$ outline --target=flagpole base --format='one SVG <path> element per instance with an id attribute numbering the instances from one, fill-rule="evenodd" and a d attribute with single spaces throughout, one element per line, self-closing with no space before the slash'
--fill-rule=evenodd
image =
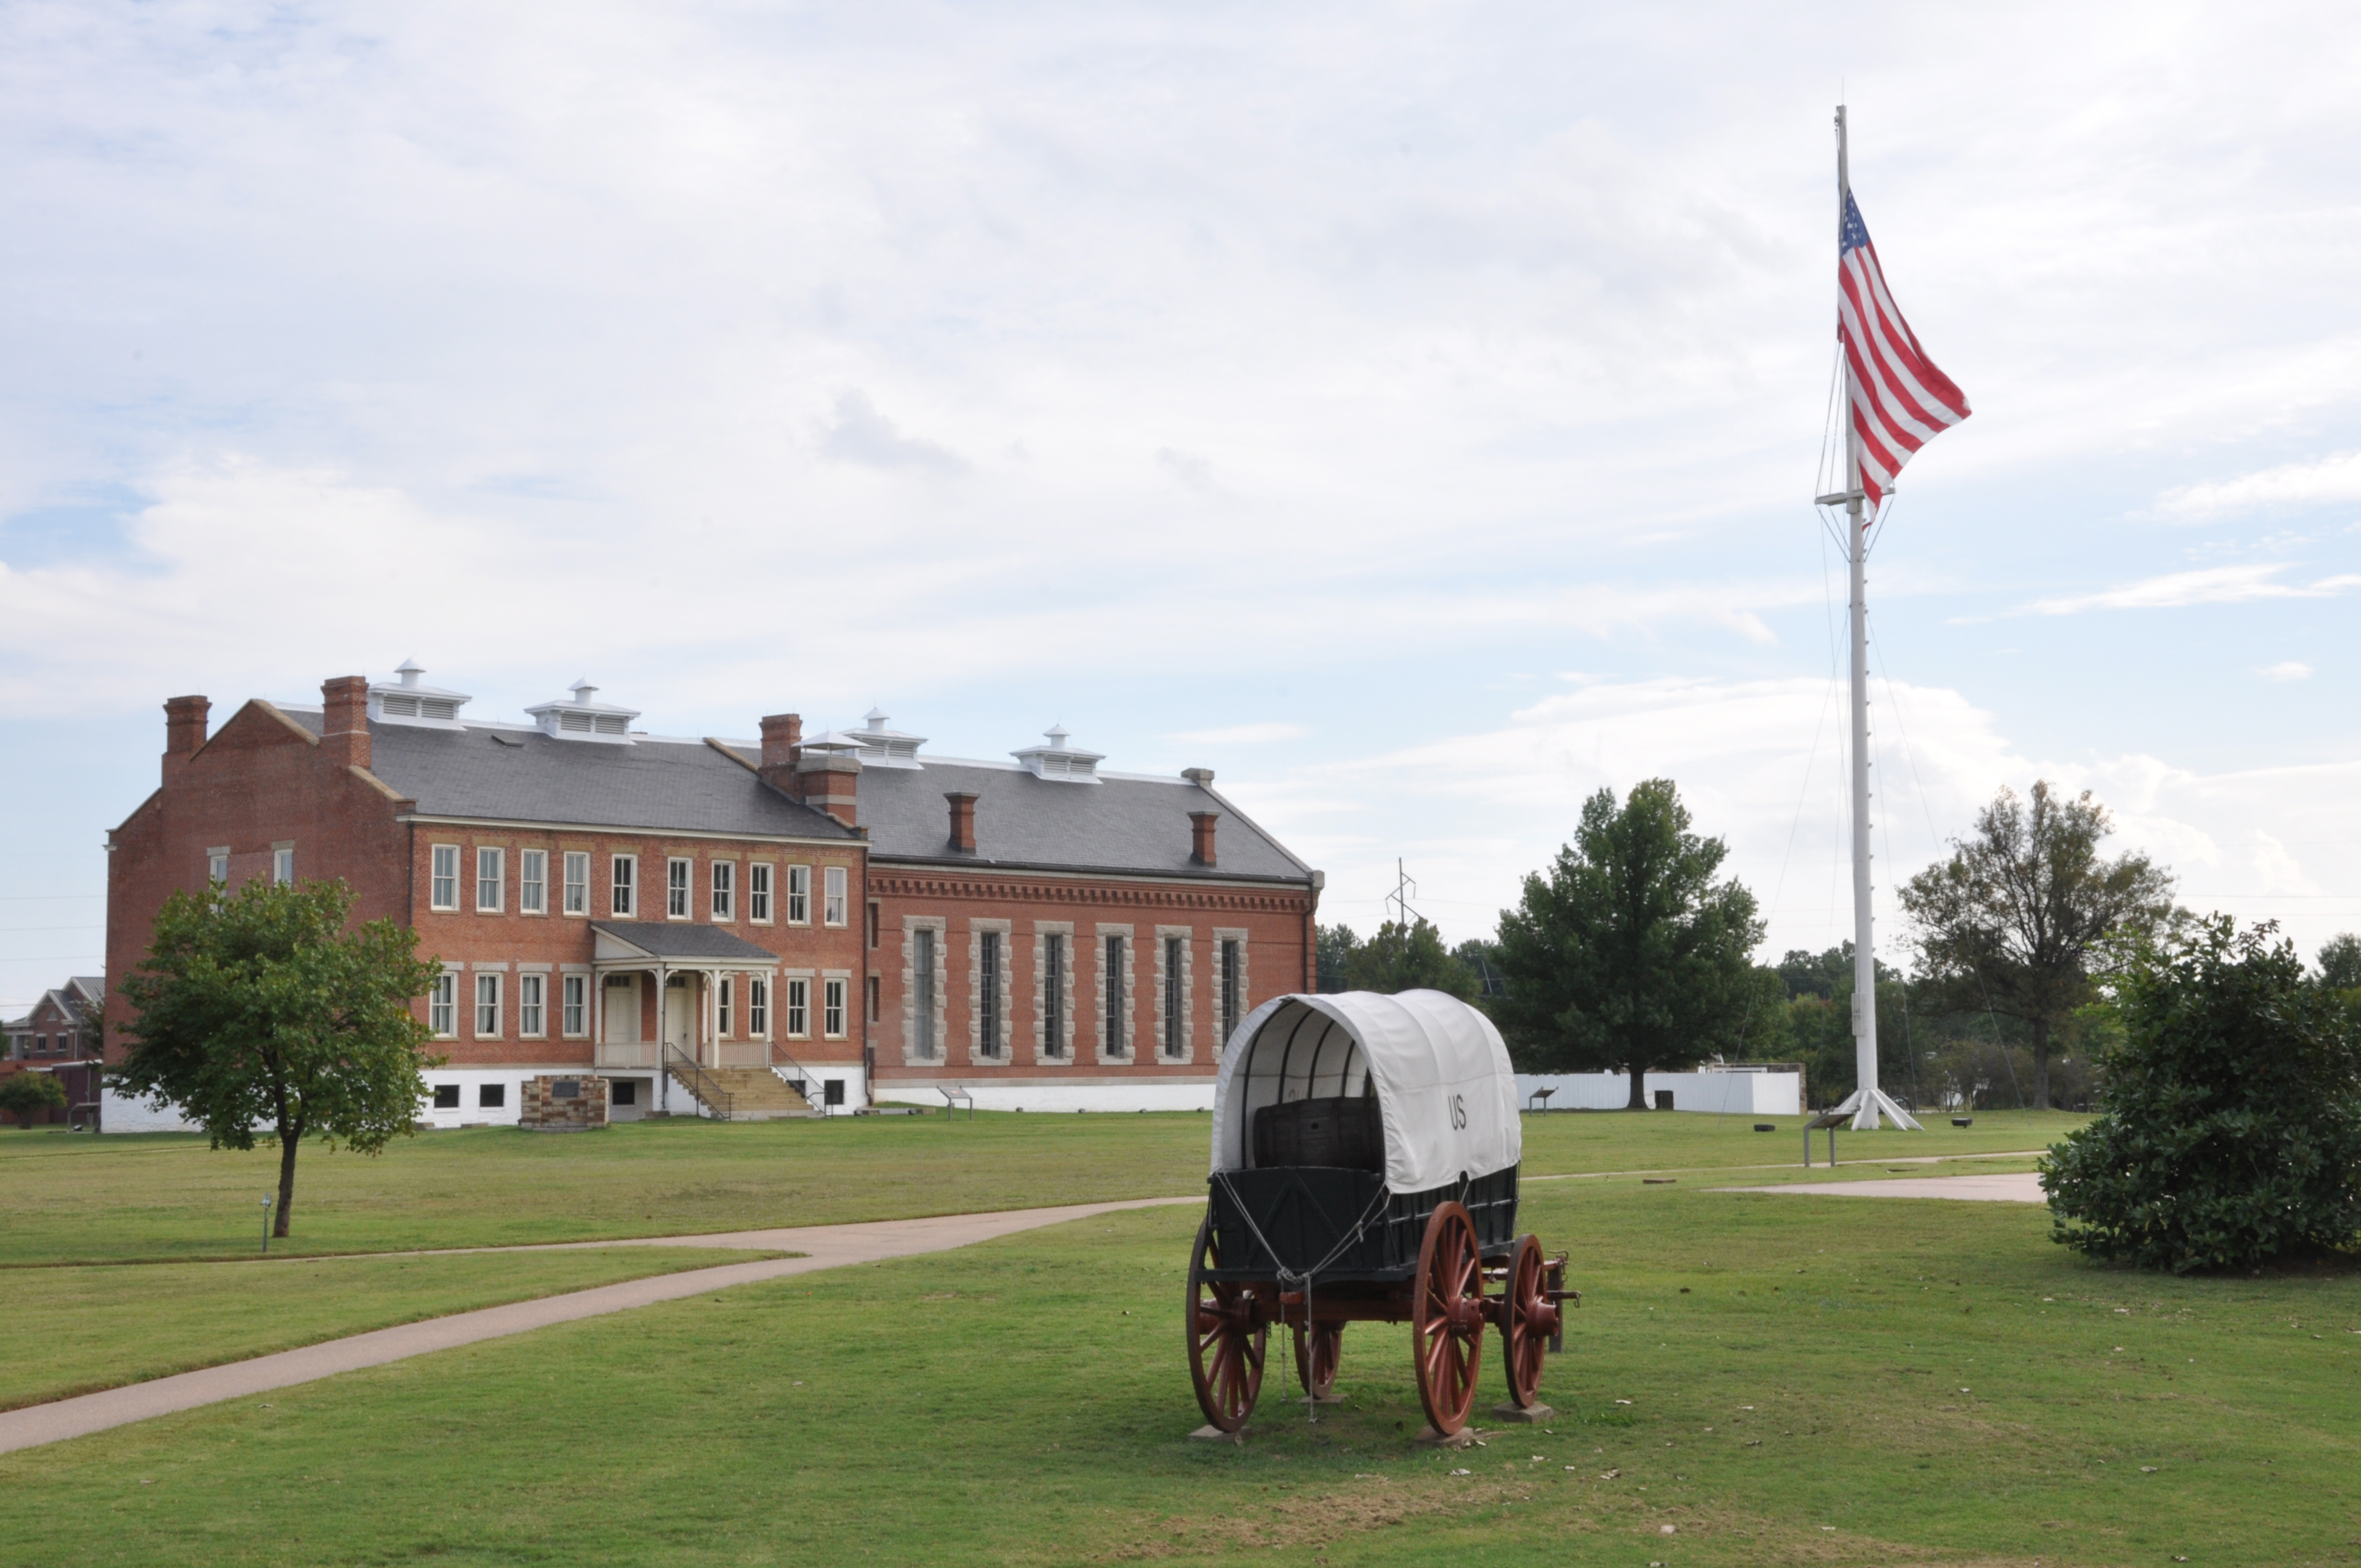
<path id="1" fill-rule="evenodd" d="M 1871 1131 L 1879 1128 L 1881 1115 L 1891 1119 L 1899 1129 L 1922 1132 L 1921 1124 L 1880 1089 L 1858 1090 L 1834 1109 L 1837 1113 L 1852 1114 L 1851 1131 Z"/>

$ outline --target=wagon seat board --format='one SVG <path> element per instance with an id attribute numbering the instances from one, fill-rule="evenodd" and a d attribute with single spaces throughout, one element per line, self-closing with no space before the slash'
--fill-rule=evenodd
<path id="1" fill-rule="evenodd" d="M 1275 1264 L 1298 1272 L 1327 1258 L 1323 1277 L 1403 1277 L 1415 1269 L 1425 1223 L 1438 1202 L 1455 1199 L 1468 1206 L 1486 1252 L 1502 1252 L 1515 1237 L 1516 1182 L 1521 1132 L 1512 1072 L 1501 1037 L 1483 1014 L 1444 992 L 1413 991 L 1390 995 L 1365 992 L 1288 995 L 1268 1002 L 1241 1023 L 1224 1053 L 1217 1081 L 1212 1151 L 1213 1212 L 1224 1275 L 1270 1275 Z M 1336 1254 L 1334 1249 L 1374 1209 L 1378 1216 L 1360 1240 Z"/>

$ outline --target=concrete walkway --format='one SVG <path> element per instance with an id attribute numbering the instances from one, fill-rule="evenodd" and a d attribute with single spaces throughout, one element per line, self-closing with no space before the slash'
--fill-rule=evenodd
<path id="1" fill-rule="evenodd" d="M 583 1246 L 652 1245 L 796 1251 L 807 1255 L 720 1266 L 611 1285 L 423 1321 L 0 1414 L 0 1453 L 53 1442 L 170 1413 L 531 1330 L 802 1273 L 947 1250 L 1064 1222 L 1143 1207 L 1205 1201 L 1199 1195 L 870 1223 L 566 1245 Z"/>
<path id="2" fill-rule="evenodd" d="M 1716 1191 L 1862 1197 L 1919 1198 L 2037 1203 L 2048 1201 L 2036 1172 L 1788 1184 L 1773 1186 L 1711 1189 Z"/>

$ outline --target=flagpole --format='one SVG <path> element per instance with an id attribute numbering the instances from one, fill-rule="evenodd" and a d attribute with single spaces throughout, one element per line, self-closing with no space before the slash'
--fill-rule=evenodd
<path id="1" fill-rule="evenodd" d="M 1855 981 L 1851 1022 L 1856 1045 L 1857 1091 L 1838 1109 L 1853 1113 L 1856 1130 L 1876 1130 L 1882 1111 L 1902 1127 L 1917 1131 L 1917 1124 L 1881 1091 L 1878 1060 L 1870 809 L 1869 709 L 1865 577 L 1867 545 L 1860 439 L 1852 411 L 1853 378 L 1848 363 L 1842 414 L 1846 443 L 1845 503 L 1849 534 L 1851 727 L 1850 815 L 1854 907 Z M 1845 105 L 1837 107 L 1839 246 L 1841 258 L 1850 202 L 1848 130 Z"/>

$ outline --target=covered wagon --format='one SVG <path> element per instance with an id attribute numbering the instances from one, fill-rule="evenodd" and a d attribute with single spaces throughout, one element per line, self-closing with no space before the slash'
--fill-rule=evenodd
<path id="1" fill-rule="evenodd" d="M 1416 1387 L 1433 1435 L 1455 1437 L 1470 1417 L 1488 1325 L 1500 1332 L 1510 1410 L 1536 1409 L 1543 1356 L 1562 1336 L 1564 1254 L 1546 1258 L 1536 1238 L 1517 1230 L 1521 1124 L 1510 1065 L 1499 1033 L 1480 1012 L 1441 992 L 1283 995 L 1256 1009 L 1233 1034 L 1217 1076 L 1208 1208 L 1194 1245 L 1187 1288 L 1188 1352 L 1198 1401 L 1213 1428 L 1233 1433 L 1244 1428 L 1259 1396 L 1269 1332 L 1276 1327 L 1292 1333 L 1299 1380 L 1314 1401 L 1331 1395 L 1347 1322 L 1410 1322 Z"/>

